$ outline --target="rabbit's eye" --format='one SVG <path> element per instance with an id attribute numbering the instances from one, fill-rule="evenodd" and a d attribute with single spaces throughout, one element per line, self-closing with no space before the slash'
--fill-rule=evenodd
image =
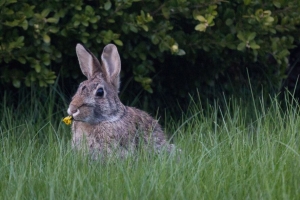
<path id="1" fill-rule="evenodd" d="M 104 95 L 104 91 L 103 88 L 98 88 L 96 92 L 96 96 L 101 97 Z"/>

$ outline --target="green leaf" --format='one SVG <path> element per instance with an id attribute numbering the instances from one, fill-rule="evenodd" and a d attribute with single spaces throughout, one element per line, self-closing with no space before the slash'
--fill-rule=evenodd
<path id="1" fill-rule="evenodd" d="M 244 0 L 244 5 L 249 5 L 251 2 L 251 0 Z"/>
<path id="2" fill-rule="evenodd" d="M 92 23 L 96 23 L 100 18 L 100 16 L 95 16 L 89 19 L 91 20 L 88 20 Z"/>
<path id="3" fill-rule="evenodd" d="M 143 28 L 147 33 L 149 29 L 148 30 L 148 26 L 143 24 L 143 25 L 140 26 Z"/>
<path id="4" fill-rule="evenodd" d="M 244 34 L 241 32 L 240 31 L 237 35 L 238 39 L 240 39 L 242 41 L 246 42 L 247 40 L 245 38 Z"/>
<path id="5" fill-rule="evenodd" d="M 166 7 L 163 7 L 162 9 L 162 13 L 165 18 L 168 19 L 169 19 L 170 13 L 170 9 Z"/>
<path id="6" fill-rule="evenodd" d="M 113 40 L 115 44 L 119 46 L 123 46 L 123 42 L 120 40 Z"/>
<path id="7" fill-rule="evenodd" d="M 198 24 L 195 28 L 195 30 L 203 32 L 206 30 L 207 26 L 204 24 Z"/>
<path id="8" fill-rule="evenodd" d="M 237 50 L 242 51 L 246 48 L 246 44 L 245 43 L 241 43 L 237 46 Z"/>
<path id="9" fill-rule="evenodd" d="M 109 10 L 111 8 L 112 4 L 110 1 L 107 1 L 104 5 L 104 9 L 107 10 Z"/>
<path id="10" fill-rule="evenodd" d="M 207 25 L 211 26 L 214 26 L 215 25 L 214 21 L 211 22 Z"/>
<path id="11" fill-rule="evenodd" d="M 53 79 L 50 79 L 46 80 L 46 83 L 49 84 L 49 85 L 54 83 L 55 81 Z"/>
<path id="12" fill-rule="evenodd" d="M 20 36 L 20 38 L 19 36 L 16 42 L 18 43 L 22 43 L 24 40 L 24 36 Z"/>
<path id="13" fill-rule="evenodd" d="M 87 5 L 85 8 L 85 14 L 88 15 L 93 15 L 94 14 L 94 10 L 92 6 Z"/>
<path id="14" fill-rule="evenodd" d="M 88 27 L 89 23 L 87 21 L 83 21 L 80 23 L 86 27 Z"/>
<path id="15" fill-rule="evenodd" d="M 203 51 L 204 50 L 207 52 L 211 49 L 207 46 L 205 44 L 203 47 Z"/>
<path id="16" fill-rule="evenodd" d="M 227 19 L 225 23 L 228 27 L 229 26 L 233 24 L 233 20 L 231 19 Z"/>
<path id="17" fill-rule="evenodd" d="M 253 41 L 252 40 L 249 44 L 250 48 L 253 49 L 260 49 L 260 46 Z"/>
<path id="18" fill-rule="evenodd" d="M 20 57 L 17 59 L 20 63 L 25 64 L 26 64 L 26 59 L 24 57 Z"/>
<path id="19" fill-rule="evenodd" d="M 255 15 L 259 17 L 262 16 L 264 11 L 262 10 L 264 9 L 258 9 L 255 11 Z"/>
<path id="20" fill-rule="evenodd" d="M 251 41 L 252 40 L 256 37 L 256 33 L 254 32 L 247 34 L 247 41 Z"/>
<path id="21" fill-rule="evenodd" d="M 40 64 L 36 63 L 38 64 L 36 64 L 33 66 L 36 72 L 39 73 L 41 72 L 41 68 Z"/>
<path id="22" fill-rule="evenodd" d="M 41 14 L 41 15 L 43 18 L 47 17 L 51 10 L 48 8 L 47 8 L 43 10 Z"/>
<path id="23" fill-rule="evenodd" d="M 51 39 L 47 34 L 44 34 L 43 37 L 43 41 L 46 43 L 50 43 Z"/>
<path id="24" fill-rule="evenodd" d="M 75 9 L 78 10 L 82 10 L 82 7 L 80 6 L 75 6 Z"/>
<path id="25" fill-rule="evenodd" d="M 132 32 L 137 33 L 138 31 L 138 30 L 134 25 L 130 25 L 129 28 Z"/>
<path id="26" fill-rule="evenodd" d="M 236 48 L 235 44 L 231 43 L 226 43 L 226 47 L 232 50 L 235 50 Z"/>
<path id="27" fill-rule="evenodd" d="M 21 84 L 20 80 L 14 79 L 13 78 L 13 82 L 12 82 L 14 87 L 19 88 L 20 88 Z"/>
<path id="28" fill-rule="evenodd" d="M 10 15 L 14 14 L 14 11 L 10 9 L 4 9 L 6 10 L 2 13 L 6 15 Z"/>
<path id="29" fill-rule="evenodd" d="M 151 13 L 147 13 L 146 16 L 145 20 L 146 18 L 146 22 L 150 22 L 154 19 L 153 18 L 150 14 Z"/>
<path id="30" fill-rule="evenodd" d="M 86 37 L 82 37 L 81 39 L 83 43 L 87 43 L 88 39 Z"/>
<path id="31" fill-rule="evenodd" d="M 148 85 L 152 83 L 152 79 L 148 77 L 144 77 L 146 78 L 143 78 L 142 82 L 146 85 Z"/>
<path id="32" fill-rule="evenodd" d="M 271 23 L 275 20 L 274 19 L 273 17 L 267 17 L 265 20 L 266 22 Z"/>
<path id="33" fill-rule="evenodd" d="M 6 0 L 4 1 L 6 5 L 13 4 L 11 3 L 16 3 L 18 1 L 16 0 Z"/>
<path id="34" fill-rule="evenodd" d="M 196 19 L 200 21 L 201 22 L 207 22 L 207 21 L 202 15 L 198 15 L 197 17 L 196 15 Z"/>
<path id="35" fill-rule="evenodd" d="M 115 23 L 115 20 L 113 19 L 108 19 L 107 22 L 110 23 Z"/>
<path id="36" fill-rule="evenodd" d="M 26 20 L 24 20 L 21 25 L 24 30 L 27 30 L 28 28 L 28 21 Z"/>
<path id="37" fill-rule="evenodd" d="M 50 28 L 49 26 L 49 32 L 53 33 L 57 33 L 59 30 L 59 28 L 55 26 L 51 26 Z"/>
<path id="38" fill-rule="evenodd" d="M 159 42 L 159 37 L 158 39 L 157 34 L 156 36 L 155 34 L 151 36 L 151 40 L 153 44 L 157 45 Z"/>
<path id="39" fill-rule="evenodd" d="M 287 49 L 284 49 L 278 53 L 278 57 L 281 58 L 287 57 L 290 53 Z"/>
<path id="40" fill-rule="evenodd" d="M 281 3 L 278 1 L 274 1 L 273 4 L 275 7 L 280 8 L 281 8 Z"/>
<path id="41" fill-rule="evenodd" d="M 211 17 L 210 15 L 207 19 L 207 23 L 209 24 L 213 23 L 213 21 L 215 17 L 211 15 Z"/>
<path id="42" fill-rule="evenodd" d="M 47 22 L 52 23 L 53 23 L 57 24 L 59 20 L 59 18 L 55 18 L 53 17 L 51 18 L 47 18 Z"/>
<path id="43" fill-rule="evenodd" d="M 144 53 L 139 53 L 138 55 L 140 59 L 144 61 L 144 59 L 145 61 L 147 57 L 146 56 Z"/>
<path id="44" fill-rule="evenodd" d="M 4 25 L 12 27 L 18 26 L 20 22 L 20 20 L 15 20 L 11 21 L 8 21 L 4 22 Z"/>
<path id="45" fill-rule="evenodd" d="M 153 93 L 153 89 L 151 87 L 147 87 L 143 89 L 147 90 L 146 91 L 152 94 Z"/>
<path id="46" fill-rule="evenodd" d="M 262 14 L 270 16 L 272 13 L 270 10 L 266 10 L 262 12 L 264 13 Z"/>
<path id="47" fill-rule="evenodd" d="M 76 21 L 72 24 L 76 27 L 80 25 L 80 22 L 78 21 Z"/>

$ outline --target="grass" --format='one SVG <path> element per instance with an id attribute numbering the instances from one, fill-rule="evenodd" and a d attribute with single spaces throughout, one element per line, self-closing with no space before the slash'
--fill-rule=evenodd
<path id="1" fill-rule="evenodd" d="M 137 155 L 123 160 L 110 159 L 107 163 L 92 161 L 80 154 L 73 152 L 70 146 L 71 128 L 61 123 L 67 104 L 57 99 L 64 98 L 51 89 L 48 95 L 35 91 L 22 97 L 25 106 L 8 106 L 9 97 L 5 95 L 0 107 L 1 118 L 0 129 L 0 199 L 300 199 L 300 142 L 299 129 L 300 123 L 299 106 L 297 102 L 286 97 L 285 105 L 275 98 L 269 99 L 267 104 L 263 98 L 243 99 L 232 99 L 205 106 L 205 111 L 196 99 L 191 105 L 188 112 L 184 114 L 180 123 L 170 120 L 166 128 L 168 132 L 174 133 L 174 142 L 182 151 L 179 160 L 164 154 L 158 155 L 151 155 L 141 152 Z M 44 99 L 38 102 L 34 99 Z"/>

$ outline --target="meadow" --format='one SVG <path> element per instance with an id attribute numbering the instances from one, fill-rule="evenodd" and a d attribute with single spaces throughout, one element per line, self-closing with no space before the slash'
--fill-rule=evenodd
<path id="1" fill-rule="evenodd" d="M 174 120 L 170 117 L 166 117 L 165 128 L 174 144 L 182 150 L 180 157 L 163 154 L 155 155 L 141 151 L 136 155 L 122 160 L 111 158 L 106 162 L 94 161 L 79 153 L 72 151 L 70 143 L 71 129 L 60 121 L 66 115 L 67 101 L 54 89 L 50 89 L 46 96 L 36 90 L 29 94 L 21 94 L 22 101 L 12 105 L 10 101 L 10 94 L 4 95 L 0 108 L 1 121 L 0 126 L 0 199 L 300 199 L 300 138 L 299 134 L 300 122 L 299 103 L 287 94 L 283 102 L 276 97 L 265 98 L 261 97 L 243 98 L 229 98 L 202 106 L 196 97 L 191 102 L 188 112 L 182 113 L 182 120 Z"/>

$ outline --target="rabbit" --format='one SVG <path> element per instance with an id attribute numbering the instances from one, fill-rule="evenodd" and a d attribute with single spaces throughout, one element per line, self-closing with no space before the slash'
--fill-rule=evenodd
<path id="1" fill-rule="evenodd" d="M 67 112 L 73 118 L 72 127 L 72 146 L 76 149 L 82 149 L 85 144 L 90 154 L 96 158 L 101 157 L 105 157 L 112 154 L 116 154 L 122 158 L 133 153 L 141 147 L 154 152 L 161 152 L 163 149 L 170 153 L 176 146 L 169 143 L 160 125 L 157 120 L 153 119 L 150 115 L 143 111 L 133 107 L 125 106 L 120 100 L 118 95 L 120 84 L 120 78 L 121 62 L 117 47 L 113 44 L 109 44 L 104 47 L 101 57 L 101 62 L 87 49 L 82 44 L 77 44 L 76 51 L 82 73 L 86 76 L 87 80 L 83 81 L 79 86 L 69 105 Z"/>

